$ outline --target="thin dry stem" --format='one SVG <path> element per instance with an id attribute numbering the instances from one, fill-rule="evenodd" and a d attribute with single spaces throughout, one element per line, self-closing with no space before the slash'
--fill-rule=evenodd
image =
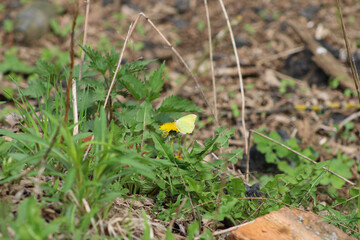
<path id="1" fill-rule="evenodd" d="M 41 199 L 43 195 L 43 192 L 41 188 L 41 179 L 43 175 L 44 170 L 45 172 L 45 168 L 44 164 L 42 164 L 39 169 L 38 172 L 37 176 L 35 180 L 34 192 L 33 190 L 33 192 L 36 198 L 37 199 Z M 40 161 L 43 162 L 44 162 L 44 160 Z"/>
<path id="2" fill-rule="evenodd" d="M 70 190 L 66 192 L 66 197 L 76 205 L 77 209 L 78 209 L 83 213 L 84 213 L 83 209 L 74 193 L 72 190 Z"/>
<path id="3" fill-rule="evenodd" d="M 209 52 L 211 71 L 212 80 L 213 90 L 214 104 L 214 108 L 215 122 L 218 124 L 217 102 L 217 100 L 216 85 L 214 69 L 213 54 L 212 42 L 211 25 L 209 14 L 209 12 L 207 0 L 204 0 L 204 2 L 206 13 L 206 17 L 208 29 L 209 48 Z"/>
<path id="4" fill-rule="evenodd" d="M 203 91 L 199 82 L 196 77 L 191 70 L 179 53 L 175 48 L 166 38 L 162 33 L 155 25 L 145 14 L 141 12 L 139 15 L 143 16 L 157 32 L 161 37 L 174 53 L 178 58 L 184 66 L 192 78 L 194 79 L 196 86 L 199 90 L 206 104 L 209 108 L 215 119 L 216 117 L 213 107 L 211 105 L 208 101 Z"/>
<path id="5" fill-rule="evenodd" d="M 311 162 L 316 165 L 317 164 L 318 164 L 317 162 L 296 151 L 285 145 L 275 140 L 260 133 L 254 130 L 250 129 L 249 131 L 254 133 L 275 143 L 298 155 L 303 158 Z M 351 181 L 332 171 L 325 167 L 323 167 L 321 168 L 328 172 L 332 174 L 350 184 L 356 189 L 358 189 L 358 187 L 355 187 L 355 183 L 354 183 Z"/>
<path id="6" fill-rule="evenodd" d="M 107 94 L 103 108 L 105 109 L 109 100 L 111 92 L 114 86 L 117 74 L 121 66 L 121 62 L 124 54 L 127 43 L 132 33 L 135 28 L 140 16 L 140 14 L 136 19 L 134 23 L 130 25 L 129 30 L 124 43 L 119 59 L 117 65 L 117 67 L 113 76 L 113 78 Z"/>
<path id="7" fill-rule="evenodd" d="M 83 197 L 82 202 L 87 213 L 90 213 L 91 209 L 86 199 L 84 198 Z M 96 223 L 94 217 L 91 217 L 91 223 L 93 226 L 94 230 L 97 230 L 96 225 Z"/>
<path id="8" fill-rule="evenodd" d="M 77 102 L 76 85 L 76 81 L 74 78 L 72 82 L 73 102 L 73 107 L 74 123 L 75 125 L 73 131 L 73 135 L 77 135 L 79 131 L 78 120 L 78 107 Z M 90 6 L 90 0 L 87 0 L 86 3 L 86 10 L 84 27 L 84 31 L 83 44 L 81 45 L 85 46 L 87 41 L 88 22 Z M 80 82 L 82 78 L 82 74 L 83 64 L 85 56 L 85 53 L 83 49 L 82 51 L 79 75 L 78 81 Z"/>
<path id="9" fill-rule="evenodd" d="M 172 95 L 177 95 L 183 88 L 186 84 L 190 78 L 187 77 L 181 81 L 170 91 L 169 91 L 161 97 L 158 99 L 160 100 L 156 107 L 158 109 L 161 105 L 162 100 Z M 203 63 L 209 56 L 211 51 L 207 48 L 205 48 L 201 57 L 197 59 L 196 63 L 195 64 L 192 69 L 196 76 L 199 72 L 199 68 Z M 216 46 L 221 42 L 222 42 L 225 36 L 225 30 L 223 29 L 217 33 L 215 37 L 212 46 Z M 232 25 L 236 25 L 240 23 L 239 19 L 233 19 L 231 23 Z"/>
<path id="10" fill-rule="evenodd" d="M 185 205 L 187 201 L 187 199 L 184 199 L 181 203 L 179 207 L 176 210 L 174 218 L 172 219 L 168 227 L 171 231 L 173 227 L 173 226 L 176 221 L 179 214 Z"/>
<path id="11" fill-rule="evenodd" d="M 76 21 L 78 14 L 80 0 L 77 4 L 78 5 L 74 4 L 74 12 L 72 24 L 72 28 L 70 46 L 70 71 L 67 84 L 66 97 L 66 106 L 64 119 L 64 123 L 67 124 L 68 120 L 68 114 L 70 107 L 70 87 L 72 84 L 73 75 L 74 61 L 74 54 L 75 56 L 74 47 L 74 39 L 75 31 Z"/>
<path id="12" fill-rule="evenodd" d="M 72 95 L 73 111 L 74 123 L 75 125 L 73 131 L 73 135 L 77 135 L 79 131 L 79 127 L 77 123 L 78 123 L 78 112 L 77 95 L 76 85 L 76 81 L 73 77 L 72 82 Z"/>
<path id="13" fill-rule="evenodd" d="M 248 152 L 248 148 L 247 135 L 248 135 L 246 127 L 245 118 L 245 99 L 243 83 L 243 79 L 242 77 L 240 64 L 239 57 L 237 51 L 235 40 L 232 29 L 227 12 L 225 8 L 224 4 L 222 0 L 219 0 L 219 2 L 223 11 L 227 24 L 233 48 L 237 66 L 239 78 L 239 82 L 241 93 L 241 104 L 242 109 L 241 113 L 242 113 L 241 117 L 242 125 L 243 129 L 242 129 L 244 137 L 245 147 L 245 152 Z M 247 165 L 246 173 L 246 177 L 248 182 L 248 174 L 249 170 Z"/>
<path id="14" fill-rule="evenodd" d="M 88 23 L 89 14 L 90 8 L 90 0 L 87 0 L 86 3 L 86 12 L 85 17 L 84 30 L 84 34 L 83 41 L 82 45 L 85 46 L 87 41 Z M 83 62 L 84 62 L 85 55 L 85 51 L 83 49 L 82 51 L 80 67 L 79 76 L 79 81 L 81 81 L 82 77 Z"/>
<path id="15" fill-rule="evenodd" d="M 354 60 L 351 57 L 351 50 L 347 34 L 343 18 L 342 10 L 341 9 L 340 0 L 336 0 L 337 5 L 340 17 L 341 25 L 344 37 L 347 53 L 348 59 L 351 67 L 351 71 L 356 89 L 359 102 L 360 104 L 360 92 L 359 88 L 360 82 L 358 73 L 356 68 L 354 64 Z"/>
<path id="16" fill-rule="evenodd" d="M 249 147 L 246 153 L 246 178 L 248 184 L 249 181 L 249 170 L 250 154 L 250 147 Z M 248 142 L 250 145 L 252 133 L 250 130 L 248 138 Z"/>
<path id="17" fill-rule="evenodd" d="M 352 121 L 355 120 L 355 119 L 360 117 L 360 112 L 356 112 L 352 114 L 340 122 L 338 126 L 340 130 L 341 129 L 347 124 L 347 123 Z"/>

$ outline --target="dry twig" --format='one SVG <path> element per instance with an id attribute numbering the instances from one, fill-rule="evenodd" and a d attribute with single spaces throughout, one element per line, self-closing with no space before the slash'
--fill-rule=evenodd
<path id="1" fill-rule="evenodd" d="M 341 25 L 344 37 L 347 53 L 348 58 L 351 68 L 352 75 L 356 89 L 359 102 L 360 104 L 360 92 L 359 88 L 360 82 L 358 73 L 354 63 L 354 61 L 351 57 L 351 51 L 349 42 L 345 26 L 342 13 L 341 7 L 340 0 L 336 0 L 337 5 L 340 17 Z"/>
<path id="2" fill-rule="evenodd" d="M 209 15 L 209 11 L 207 1 L 208 0 L 204 0 L 204 2 L 206 13 L 206 17 L 208 29 L 209 48 L 209 54 L 211 70 L 212 82 L 213 88 L 214 106 L 214 112 L 215 122 L 218 124 L 217 104 L 217 100 L 216 85 L 214 70 L 213 53 L 212 43 L 211 32 L 211 24 Z"/>
<path id="3" fill-rule="evenodd" d="M 77 135 L 79 131 L 78 120 L 78 109 L 77 102 L 76 85 L 76 81 L 74 78 L 72 82 L 73 102 L 73 107 L 74 123 L 75 125 L 73 131 L 73 135 Z M 87 0 L 86 3 L 86 11 L 84 27 L 84 33 L 83 44 L 81 45 L 85 46 L 86 44 L 87 39 L 88 23 L 89 14 L 90 6 L 90 0 Z M 81 59 L 80 68 L 78 80 L 80 82 L 82 78 L 82 72 L 83 64 L 85 56 L 85 52 L 83 49 L 82 52 Z"/>
<path id="4" fill-rule="evenodd" d="M 222 0 L 219 0 L 219 2 L 223 11 L 227 24 L 230 35 L 233 48 L 237 66 L 239 79 L 239 83 L 241 92 L 241 105 L 242 109 L 241 113 L 242 129 L 245 145 L 245 152 L 248 152 L 248 146 L 247 137 L 248 133 L 246 128 L 245 117 L 245 99 L 243 83 L 243 79 L 242 77 L 240 64 L 239 57 L 237 51 L 235 40 L 232 29 L 226 9 Z M 247 160 L 246 173 L 246 178 L 248 182 L 249 165 Z"/>

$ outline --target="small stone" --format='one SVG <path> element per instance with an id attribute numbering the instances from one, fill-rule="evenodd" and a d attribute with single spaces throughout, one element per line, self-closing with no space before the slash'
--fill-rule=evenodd
<path id="1" fill-rule="evenodd" d="M 318 12 L 319 8 L 318 6 L 311 4 L 309 5 L 308 6 L 308 7 L 300 11 L 300 15 L 303 16 L 309 20 L 312 20 L 315 14 Z"/>

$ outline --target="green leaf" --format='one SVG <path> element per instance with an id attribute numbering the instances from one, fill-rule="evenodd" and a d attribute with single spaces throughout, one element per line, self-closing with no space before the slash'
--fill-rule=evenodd
<path id="1" fill-rule="evenodd" d="M 34 72 L 35 68 L 27 64 L 19 59 L 15 54 L 17 50 L 17 48 L 11 48 L 5 52 L 5 57 L 3 58 L 3 62 L 0 63 L 0 73 L 13 72 L 20 73 L 24 73 L 29 74 L 33 72 Z"/>
<path id="2" fill-rule="evenodd" d="M 92 68 L 99 72 L 104 76 L 108 68 L 107 61 L 100 53 L 94 50 L 89 46 L 83 46 L 80 44 L 78 44 L 84 51 L 86 55 L 90 58 L 90 68 Z"/>
<path id="3" fill-rule="evenodd" d="M 32 195 L 22 201 L 19 206 L 17 216 L 15 223 L 15 229 L 16 235 L 18 239 L 48 239 L 49 235 L 57 231 L 61 224 L 54 224 L 48 225 L 45 221 L 41 216 L 41 209 Z"/>
<path id="4" fill-rule="evenodd" d="M 24 96 L 28 96 L 34 98 L 38 98 L 44 96 L 47 90 L 51 88 L 50 84 L 42 79 L 38 78 L 30 81 L 29 84 L 28 88 L 24 89 L 22 92 Z"/>
<path id="5" fill-rule="evenodd" d="M 162 77 L 163 72 L 165 65 L 165 61 L 156 71 L 151 74 L 149 78 L 150 92 L 148 95 L 148 98 L 150 102 L 154 100 L 160 96 L 160 92 L 161 92 L 164 81 Z"/>
<path id="6" fill-rule="evenodd" d="M 36 65 L 36 73 L 43 79 L 54 79 L 58 74 L 56 67 L 52 64 L 50 62 L 41 60 L 37 60 Z"/>
<path id="7" fill-rule="evenodd" d="M 242 159 L 243 155 L 244 149 L 234 149 L 231 151 L 233 152 L 228 155 L 228 159 L 227 160 L 234 164 L 235 164 L 240 160 L 238 159 Z"/>
<path id="8" fill-rule="evenodd" d="M 168 240 L 176 240 L 175 236 L 173 235 L 171 229 L 169 228 L 167 228 L 165 239 Z"/>
<path id="9" fill-rule="evenodd" d="M 110 50 L 110 52 L 108 52 L 105 54 L 106 58 L 106 63 L 107 61 L 108 68 L 110 72 L 114 72 L 117 66 L 118 58 L 119 60 L 120 53 L 116 52 L 116 50 L 114 46 L 112 46 Z"/>
<path id="10" fill-rule="evenodd" d="M 329 160 L 327 161 L 325 161 L 319 162 L 312 167 L 315 169 L 323 169 L 321 168 L 326 167 L 331 164 L 331 161 Z"/>
<path id="11" fill-rule="evenodd" d="M 144 230 L 142 240 L 151 240 L 152 238 L 150 236 L 150 228 L 147 217 L 146 213 L 142 208 L 142 213 L 144 226 Z"/>
<path id="12" fill-rule="evenodd" d="M 188 234 L 186 239 L 189 240 L 195 239 L 194 238 L 196 233 L 197 234 L 199 231 L 199 223 L 196 221 L 193 222 L 189 225 L 187 231 L 188 229 Z"/>
<path id="13" fill-rule="evenodd" d="M 106 96 L 106 93 L 104 88 L 95 88 L 94 91 L 91 92 L 91 100 L 90 100 L 91 102 L 104 101 Z"/>
<path id="14" fill-rule="evenodd" d="M 227 189 L 231 192 L 236 195 L 238 195 L 242 193 L 245 193 L 246 191 L 243 180 L 242 180 L 238 178 L 235 178 L 231 180 L 230 183 L 227 184 Z"/>
<path id="15" fill-rule="evenodd" d="M 131 74 L 127 74 L 123 76 L 120 79 L 121 84 L 125 87 L 134 98 L 139 101 L 144 97 L 145 97 L 145 91 L 144 93 L 145 86 L 143 82 L 136 76 Z"/>
<path id="16" fill-rule="evenodd" d="M 280 136 L 276 131 L 272 131 L 271 133 L 270 131 L 269 137 L 274 140 L 280 142 L 282 141 Z"/>
<path id="17" fill-rule="evenodd" d="M 138 111 L 137 110 L 136 121 L 140 123 L 144 123 L 147 125 L 151 125 L 154 121 L 153 117 L 152 117 L 154 112 L 153 111 L 152 106 L 149 102 L 145 101 L 140 105 L 140 109 Z"/>
<path id="18" fill-rule="evenodd" d="M 199 182 L 194 180 L 194 179 L 189 176 L 184 176 L 184 180 L 187 184 L 189 188 L 189 191 L 192 191 L 198 194 L 201 194 L 203 191 L 203 182 Z"/>
<path id="19" fill-rule="evenodd" d="M 76 172 L 75 168 L 71 168 L 67 171 L 69 172 L 66 174 L 65 182 L 62 188 L 62 192 L 66 193 L 69 189 L 70 190 L 76 179 Z"/>
<path id="20" fill-rule="evenodd" d="M 271 163 L 275 163 L 277 161 L 277 157 L 276 154 L 275 154 L 271 152 L 266 152 L 265 155 L 266 162 Z"/>
<path id="21" fill-rule="evenodd" d="M 132 74 L 142 72 L 147 69 L 146 66 L 152 62 L 156 61 L 154 59 L 150 59 L 148 60 L 139 61 L 133 62 L 127 62 L 124 66 L 125 74 Z"/>
<path id="22" fill-rule="evenodd" d="M 160 112 L 201 112 L 201 109 L 189 101 L 185 99 L 179 97 L 173 96 L 167 97 L 169 98 L 164 99 L 159 109 L 157 110 Z"/>
<path id="23" fill-rule="evenodd" d="M 197 154 L 201 157 L 199 158 L 201 158 L 209 152 L 212 152 L 216 150 L 217 148 L 216 144 L 218 139 L 224 131 L 225 131 L 226 127 L 219 127 L 217 128 L 216 129 L 215 136 L 211 139 L 207 139 L 205 143 L 205 146 L 200 153 Z M 192 153 L 190 154 L 196 153 L 192 151 Z"/>
<path id="24" fill-rule="evenodd" d="M 169 145 L 164 143 L 160 136 L 155 133 L 151 133 L 151 136 L 155 144 L 155 148 L 162 153 L 163 156 L 166 156 L 172 163 L 175 159 L 174 155 L 172 151 L 172 150 Z"/>

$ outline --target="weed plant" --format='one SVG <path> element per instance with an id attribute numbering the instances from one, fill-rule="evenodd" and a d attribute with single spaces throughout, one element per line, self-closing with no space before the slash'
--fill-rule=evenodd
<path id="1" fill-rule="evenodd" d="M 3 238 L 26 239 L 47 239 L 51 237 L 70 239 L 101 238 L 101 231 L 92 224 L 101 218 L 106 221 L 115 198 L 133 199 L 150 198 L 155 204 L 150 216 L 168 223 L 176 217 L 186 219 L 188 240 L 201 233 L 203 239 L 212 239 L 211 231 L 200 228 L 199 223 L 208 220 L 236 225 L 278 209 L 285 205 L 310 209 L 317 212 L 325 211 L 329 213 L 328 219 L 334 223 L 340 223 L 344 230 L 356 229 L 357 221 L 356 212 L 351 210 L 358 207 L 359 191 L 350 189 L 351 199 L 340 196 L 338 190 L 345 182 L 325 172 L 321 167 L 327 166 L 340 172 L 345 177 L 350 177 L 353 162 L 340 152 L 337 158 L 314 166 L 302 160 L 296 155 L 262 138 L 254 137 L 254 141 L 269 163 L 274 163 L 282 173 L 275 176 L 259 176 L 264 196 L 252 198 L 246 192 L 247 187 L 241 179 L 227 172 L 229 164 L 234 164 L 243 158 L 242 150 L 221 154 L 219 158 L 211 162 L 204 160 L 206 156 L 228 146 L 235 129 L 217 128 L 213 136 L 202 145 L 174 129 L 166 131 L 158 130 L 163 124 L 170 123 L 187 113 L 200 113 L 202 109 L 185 99 L 172 96 L 165 99 L 156 107 L 163 88 L 165 63 L 160 64 L 154 72 L 149 70 L 149 63 L 158 63 L 152 60 L 129 62 L 122 67 L 116 77 L 116 81 L 109 107 L 103 108 L 106 95 L 105 89 L 109 89 L 119 54 L 113 49 L 106 53 L 98 52 L 88 46 L 82 46 L 87 58 L 82 71 L 82 79 L 77 85 L 79 113 L 79 134 L 73 136 L 72 114 L 69 123 L 63 122 L 65 99 L 62 82 L 68 75 L 69 69 L 61 70 L 47 61 L 37 61 L 37 71 L 39 78 L 33 80 L 27 89 L 18 89 L 18 97 L 13 99 L 22 117 L 21 133 L 14 133 L 10 130 L 0 129 L 0 161 L 1 165 L 0 180 L 3 189 L 10 188 L 25 178 L 40 186 L 40 191 L 34 192 L 18 205 L 6 201 L 0 202 L 0 230 Z M 295 139 L 290 139 L 285 144 L 316 160 L 318 154 L 310 148 L 301 149 Z M 42 209 L 51 204 L 58 215 L 55 219 L 44 219 Z M 317 192 L 324 192 L 333 199 L 333 206 L 318 201 Z M 145 226 L 144 239 L 150 239 L 149 226 Z M 79 76 L 79 67 L 75 67 L 73 76 Z M 168 230 L 166 239 L 173 239 L 172 232 Z M 270 133 L 274 139 L 281 139 L 276 133 Z M 37 99 L 34 105 L 29 99 Z"/>

